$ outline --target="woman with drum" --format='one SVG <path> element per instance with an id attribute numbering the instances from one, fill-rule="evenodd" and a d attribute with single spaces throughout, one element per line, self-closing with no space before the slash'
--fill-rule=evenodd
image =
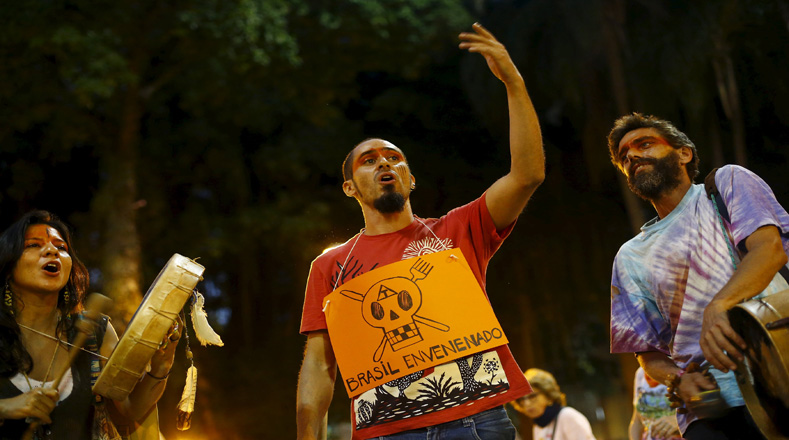
<path id="1" fill-rule="evenodd" d="M 119 427 L 132 427 L 153 410 L 165 387 L 165 382 L 173 363 L 176 344 L 165 344 L 152 358 L 150 371 L 145 374 L 125 401 L 103 400 L 91 392 L 91 379 L 97 376 L 106 358 L 111 354 L 118 341 L 118 336 L 105 315 L 99 319 L 83 348 L 71 346 L 77 334 L 77 321 L 82 319 L 83 302 L 89 283 L 88 271 L 78 258 L 73 248 L 68 228 L 52 214 L 44 211 L 34 211 L 25 215 L 0 235 L 0 274 L 2 278 L 3 300 L 0 309 L 0 439 L 12 439 L 24 437 L 31 422 L 38 427 L 33 434 L 33 438 L 74 439 L 112 438 L 117 435 L 107 416 Z M 56 390 L 51 387 L 55 374 L 65 370 Z M 69 367 L 69 351 L 81 349 Z"/>

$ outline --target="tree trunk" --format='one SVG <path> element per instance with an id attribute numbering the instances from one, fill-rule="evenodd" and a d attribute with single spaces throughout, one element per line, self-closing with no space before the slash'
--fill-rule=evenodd
<path id="1" fill-rule="evenodd" d="M 783 2 L 777 2 L 779 8 L 787 29 L 788 32 L 789 30 L 789 6 Z"/>
<path id="2" fill-rule="evenodd" d="M 268 294 L 259 299 L 259 296 L 268 289 L 262 287 L 261 276 L 261 262 L 249 257 L 249 255 L 239 255 L 239 282 L 237 286 L 236 298 L 239 303 L 233 310 L 239 320 L 240 341 L 243 347 L 253 347 L 260 332 L 259 323 L 264 322 L 271 323 L 270 316 L 261 316 L 261 308 L 270 310 L 274 307 L 267 298 Z M 249 245 L 255 249 L 254 244 Z"/>
<path id="3" fill-rule="evenodd" d="M 142 300 L 140 283 L 141 273 L 141 247 L 136 222 L 136 211 L 141 204 L 137 199 L 137 175 L 136 171 L 142 109 L 142 104 L 137 83 L 128 85 L 123 105 L 116 148 L 105 156 L 104 168 L 106 173 L 106 180 L 98 195 L 96 211 L 104 220 L 102 243 L 103 243 L 101 267 L 104 292 L 115 301 L 114 308 L 110 314 L 114 327 L 121 335 Z"/>
<path id="4" fill-rule="evenodd" d="M 726 163 L 723 151 L 721 138 L 719 121 L 715 118 L 710 118 L 708 130 L 710 147 L 712 150 L 712 167 L 721 167 Z"/>
<path id="5" fill-rule="evenodd" d="M 735 154 L 735 162 L 742 166 L 747 166 L 747 152 L 745 142 L 745 127 L 739 95 L 739 91 L 731 57 L 728 52 L 724 44 L 718 39 L 715 44 L 718 54 L 713 60 L 713 64 L 719 96 L 725 113 L 731 124 L 732 136 L 732 141 Z"/>
<path id="6" fill-rule="evenodd" d="M 625 4 L 623 0 L 614 0 L 605 2 L 605 15 L 606 21 L 601 28 L 604 35 L 605 49 L 611 80 L 611 84 L 618 115 L 625 115 L 631 111 L 627 91 L 628 90 L 622 60 L 623 49 L 620 43 L 621 39 L 618 34 L 624 27 Z M 629 188 L 623 175 L 618 172 L 618 182 L 628 215 L 633 233 L 638 234 L 642 225 L 647 221 L 637 197 Z M 596 103 L 590 103 L 591 108 Z"/>

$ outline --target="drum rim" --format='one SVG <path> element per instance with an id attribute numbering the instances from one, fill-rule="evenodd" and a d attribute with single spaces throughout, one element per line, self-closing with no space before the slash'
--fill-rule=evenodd
<path id="1" fill-rule="evenodd" d="M 735 330 L 740 333 L 747 317 L 752 322 L 756 323 L 755 327 L 765 340 L 769 341 L 776 355 L 783 366 L 783 379 L 789 380 L 789 369 L 787 369 L 787 356 L 789 356 L 789 326 L 772 329 L 768 329 L 761 313 L 767 311 L 774 320 L 783 318 L 782 312 L 785 307 L 789 313 L 789 303 L 782 298 L 774 295 L 781 294 L 789 296 L 789 290 L 761 298 L 750 300 L 737 305 L 729 311 L 729 317 Z M 737 367 L 735 371 L 739 388 L 742 394 L 747 408 L 758 428 L 766 438 L 775 439 L 789 439 L 779 431 L 775 423 L 769 416 L 764 407 L 763 402 L 756 393 L 754 375 L 747 354 L 745 362 L 735 360 Z M 781 310 L 775 307 L 772 302 L 782 301 L 778 305 Z M 772 396 L 780 401 L 779 396 Z"/>
<path id="2" fill-rule="evenodd" d="M 93 392 L 115 400 L 124 400 L 135 386 L 128 387 L 126 382 L 136 384 L 135 380 L 129 379 L 135 376 L 138 380 L 145 372 L 144 365 L 148 363 L 155 353 L 155 349 L 147 348 L 149 344 L 144 344 L 143 348 L 139 349 L 130 348 L 128 339 L 131 335 L 130 329 L 136 323 L 135 319 L 140 311 L 151 307 L 146 307 L 149 297 L 165 274 L 169 276 L 177 275 L 180 283 L 173 283 L 173 290 L 169 293 L 176 292 L 176 296 L 171 298 L 167 295 L 160 298 L 159 313 L 155 313 L 153 320 L 158 319 L 157 323 L 161 325 L 161 318 L 165 316 L 162 312 L 168 302 L 172 305 L 174 301 L 181 304 L 176 314 L 182 309 L 191 295 L 191 291 L 201 279 L 205 268 L 191 258 L 175 253 L 168 261 L 158 274 L 131 320 L 127 329 L 118 341 L 115 348 L 103 368 L 93 388 Z M 132 351 L 139 355 L 141 351 L 150 351 L 143 355 L 145 362 L 141 362 L 142 358 L 138 357 L 133 359 L 135 370 L 130 370 L 125 362 Z M 180 284 L 185 275 L 190 279 L 187 286 Z M 143 364 L 143 368 L 136 374 L 137 364 Z M 155 321 L 149 320 L 141 326 L 148 326 Z M 166 328 L 160 336 L 164 339 L 166 332 Z M 182 291 L 185 287 L 189 287 L 189 292 Z M 119 361 L 116 355 L 125 357 Z M 148 316 L 140 314 L 141 318 Z M 184 300 L 181 302 L 181 294 Z M 146 311 L 141 313 L 150 313 Z M 123 350 L 119 351 L 122 346 Z"/>

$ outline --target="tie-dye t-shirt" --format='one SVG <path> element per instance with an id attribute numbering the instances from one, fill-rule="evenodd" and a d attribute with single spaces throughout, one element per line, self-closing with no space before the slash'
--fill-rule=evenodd
<path id="1" fill-rule="evenodd" d="M 680 368 L 685 368 L 691 361 L 706 362 L 699 344 L 704 308 L 728 281 L 734 271 L 728 247 L 711 200 L 707 199 L 703 184 L 696 184 L 691 187 L 677 207 L 663 219 L 654 219 L 646 223 L 639 234 L 620 248 L 613 265 L 611 304 L 611 353 L 656 351 L 670 355 Z M 730 213 L 731 223 L 724 222 L 734 244 L 740 245 L 759 227 L 772 224 L 780 229 L 784 249 L 789 255 L 789 215 L 777 201 L 769 186 L 755 174 L 741 167 L 731 165 L 720 168 L 716 175 L 716 184 Z M 713 373 L 729 406 L 743 406 L 744 402 L 732 371 L 726 374 L 713 368 Z M 789 288 L 782 276 L 778 275 L 761 295 L 767 295 Z M 677 416 L 682 432 L 696 418 L 692 413 Z"/>

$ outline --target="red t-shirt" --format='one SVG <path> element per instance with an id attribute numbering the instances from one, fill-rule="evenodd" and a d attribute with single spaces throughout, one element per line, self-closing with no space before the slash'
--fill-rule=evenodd
<path id="1" fill-rule="evenodd" d="M 365 439 L 438 424 L 466 417 L 511 401 L 532 391 L 508 347 L 504 345 L 490 350 L 406 376 L 362 393 L 352 399 L 351 420 L 354 430 L 353 439 Z M 322 308 L 323 298 L 345 282 L 368 271 L 398 261 L 451 248 L 460 248 L 484 293 L 487 263 L 513 228 L 514 223 L 501 231 L 497 231 L 486 205 L 484 196 L 439 218 L 415 220 L 408 227 L 392 233 L 373 236 L 356 235 L 344 244 L 321 255 L 313 261 L 308 279 L 300 333 L 328 329 Z M 348 267 L 341 271 L 343 264 Z"/>

